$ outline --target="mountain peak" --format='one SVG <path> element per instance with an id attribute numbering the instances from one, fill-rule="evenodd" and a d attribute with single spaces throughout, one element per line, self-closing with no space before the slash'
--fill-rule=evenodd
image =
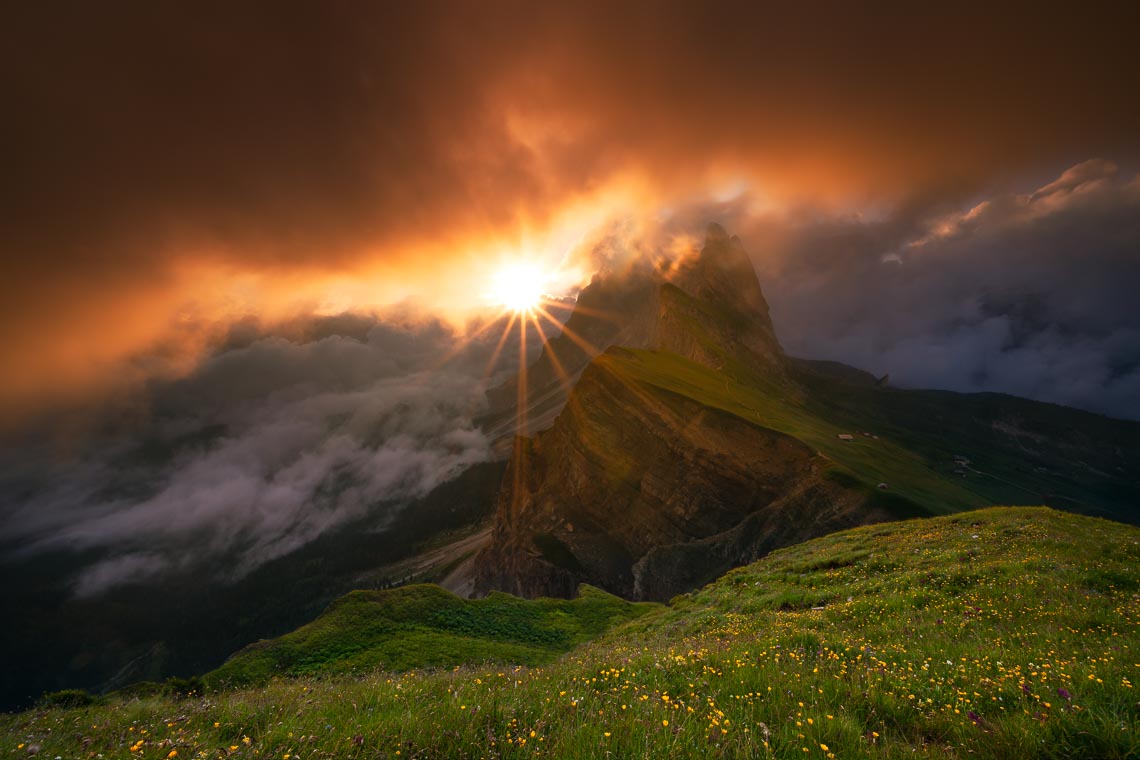
<path id="1" fill-rule="evenodd" d="M 707 224 L 706 231 L 706 246 L 711 243 L 724 242 L 729 242 L 729 236 L 726 230 L 719 223 L 712 221 Z"/>
<path id="2" fill-rule="evenodd" d="M 699 254 L 682 263 L 668 278 L 648 267 L 595 276 L 579 294 L 576 308 L 566 323 L 562 335 L 552 338 L 527 374 L 528 429 L 532 431 L 548 426 L 565 401 L 568 386 L 597 354 L 614 345 L 669 351 L 714 369 L 743 364 L 770 377 L 786 378 L 785 358 L 770 319 L 768 307 L 751 260 L 738 237 L 730 237 L 722 225 L 711 221 L 707 226 L 705 244 Z M 490 392 L 493 409 L 513 410 L 519 396 L 517 385 L 512 383 Z"/>
<path id="3" fill-rule="evenodd" d="M 719 223 L 710 222 L 707 228 L 706 241 L 699 254 L 682 265 L 673 278 L 673 283 L 682 291 L 696 301 L 710 308 L 706 319 L 716 323 L 723 345 L 747 349 L 743 352 L 771 367 L 779 367 L 783 362 L 783 351 L 776 336 L 767 304 L 752 262 L 739 237 L 729 235 Z"/>

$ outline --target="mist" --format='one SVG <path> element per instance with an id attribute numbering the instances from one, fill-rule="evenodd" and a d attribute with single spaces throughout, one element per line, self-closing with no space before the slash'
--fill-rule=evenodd
<path id="1" fill-rule="evenodd" d="M 124 583 L 153 582 L 170 573 L 205 572 L 223 582 L 238 579 L 265 562 L 286 555 L 331 530 L 358 521 L 379 532 L 400 509 L 473 464 L 491 459 L 490 442 L 474 421 L 486 408 L 485 389 L 516 370 L 517 358 L 510 351 L 491 361 L 503 325 L 495 323 L 472 340 L 440 322 L 401 324 L 370 315 L 343 315 L 264 328 L 249 320 L 232 326 L 224 342 L 189 375 L 175 380 L 153 380 L 126 404 L 114 404 L 89 411 L 95 418 L 83 433 L 65 440 L 44 435 L 5 449 L 0 476 L 5 553 L 17 559 L 58 552 L 94 558 L 73 580 L 73 593 L 87 597 Z"/>
<path id="2" fill-rule="evenodd" d="M 1107 161 L 1091 160 L 1066 169 L 1056 178 L 1028 191 L 984 194 L 955 211 L 944 211 L 938 203 L 892 211 L 879 217 L 820 215 L 807 210 L 788 215 L 752 217 L 732 207 L 721 210 L 737 217 L 740 231 L 753 256 L 783 345 L 791 355 L 845 362 L 879 375 L 889 374 L 891 383 L 901 387 L 1000 392 L 1077 407 L 1121 418 L 1140 419 L 1140 308 L 1134 295 L 1140 291 L 1140 178 Z"/>

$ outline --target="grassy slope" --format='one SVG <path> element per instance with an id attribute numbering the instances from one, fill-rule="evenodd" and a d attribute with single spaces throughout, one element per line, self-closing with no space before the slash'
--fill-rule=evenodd
<path id="1" fill-rule="evenodd" d="M 205 678 L 213 686 L 259 684 L 276 675 L 291 675 L 366 672 L 378 669 L 403 670 L 420 667 L 449 667 L 472 662 L 493 662 L 534 665 L 550 662 L 562 653 L 602 633 L 607 628 L 657 609 L 659 605 L 628 602 L 591 587 L 583 587 L 575 600 L 543 599 L 528 601 L 497 592 L 482 600 L 464 600 L 435 585 L 413 585 L 385 591 L 355 591 L 337 600 L 315 621 L 277 639 L 262 641 L 246 647 Z"/>
<path id="2" fill-rule="evenodd" d="M 265 688 L 216 693 L 204 699 L 117 701 L 82 709 L 37 711 L 0 718 L 0 756 L 25 757 L 21 744 L 37 744 L 48 757 L 192 757 L 359 758 L 424 757 L 916 757 L 1136 757 L 1140 752 L 1140 708 L 1132 685 L 1140 678 L 1140 529 L 1045 509 L 992 509 L 927 520 L 869 526 L 780 550 L 653 615 L 646 615 L 543 668 L 471 666 L 450 671 L 274 681 Z"/>
<path id="3" fill-rule="evenodd" d="M 793 398 L 786 387 L 750 376 L 743 371 L 721 373 L 667 352 L 618 349 L 599 357 L 596 361 L 620 376 L 675 392 L 707 405 L 727 411 L 755 423 L 796 437 L 831 458 L 846 476 L 854 477 L 872 489 L 880 482 L 887 482 L 890 494 L 906 500 L 927 513 L 945 513 L 980 507 L 992 502 L 932 468 L 926 458 L 884 435 L 877 440 L 858 435 L 851 443 L 840 440 L 837 435 L 857 433 L 850 420 L 834 421 L 810 406 L 806 400 Z"/>
<path id="4" fill-rule="evenodd" d="M 880 389 L 818 377 L 805 378 L 809 393 L 791 393 L 787 387 L 731 364 L 721 373 L 667 352 L 615 349 L 596 360 L 620 376 L 669 390 L 801 439 L 836 462 L 836 477 L 854 478 L 873 489 L 882 481 L 890 487 L 876 496 L 895 500 L 898 513 L 943 514 L 995 504 L 1048 504 L 1070 510 L 1140 524 L 1140 481 L 1133 475 L 1140 464 L 1140 424 L 1110 419 L 1068 408 L 1000 395 Z M 1020 419 L 1032 429 L 1019 439 L 994 428 L 993 420 Z M 960 453 L 973 460 L 967 477 L 955 476 L 953 457 Z M 854 434 L 854 441 L 844 442 L 837 435 Z"/>
<path id="5" fill-rule="evenodd" d="M 1140 468 L 1140 422 L 1113 419 L 1075 409 L 994 393 L 964 394 L 945 391 L 881 389 L 858 384 L 805 380 L 812 386 L 812 404 L 817 413 L 835 421 L 874 430 L 924 457 L 934 470 L 980 496 L 989 504 L 1044 504 L 1140 525 L 1140 480 L 1135 474 Z M 963 454 L 973 460 L 965 479 L 952 474 L 954 454 Z"/>

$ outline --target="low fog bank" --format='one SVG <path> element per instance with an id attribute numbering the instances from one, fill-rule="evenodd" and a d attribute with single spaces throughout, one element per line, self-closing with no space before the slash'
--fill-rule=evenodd
<path id="1" fill-rule="evenodd" d="M 492 358 L 503 327 L 497 323 L 467 339 L 440 322 L 404 324 L 372 315 L 340 315 L 267 328 L 250 319 L 232 326 L 212 354 L 186 377 L 171 381 L 153 380 L 128 403 L 102 408 L 86 431 L 65 441 L 45 435 L 6 447 L 0 458 L 0 490 L 4 555 L 25 559 L 58 552 L 91 559 L 73 581 L 75 594 L 87 597 L 124 583 L 155 580 L 170 572 L 205 571 L 219 580 L 232 580 L 277 557 L 284 556 L 334 528 L 364 518 L 377 531 L 401 508 L 475 463 L 491 459 L 490 442 L 473 421 L 485 408 L 485 388 L 516 371 L 517 349 Z"/>

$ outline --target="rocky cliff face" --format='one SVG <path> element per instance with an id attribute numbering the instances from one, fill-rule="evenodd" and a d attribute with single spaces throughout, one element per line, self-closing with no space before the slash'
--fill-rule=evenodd
<path id="1" fill-rule="evenodd" d="M 624 377 L 615 359 L 623 350 L 613 348 L 586 369 L 552 428 L 532 438 L 519 437 L 499 495 L 492 544 L 477 558 L 477 591 L 498 589 L 524 596 L 570 596 L 582 581 L 629 598 L 660 600 L 693 588 L 771 549 L 886 516 L 864 509 L 865 496 L 822 477 L 826 462 L 800 441 L 689 399 Z"/>
<path id="2" fill-rule="evenodd" d="M 678 394 L 636 380 L 621 371 L 625 348 L 613 348 L 599 356 L 581 344 L 585 340 L 599 348 L 612 344 L 671 352 L 730 376 L 769 384 L 790 395 L 799 393 L 773 329 L 767 305 L 751 263 L 739 240 L 710 224 L 704 249 L 667 277 L 647 274 L 611 282 L 597 280 L 581 293 L 578 309 L 566 325 L 580 340 L 563 336 L 552 341 L 530 373 L 531 394 L 556 378 L 548 354 L 556 353 L 562 366 L 581 374 L 567 401 L 548 430 L 514 440 L 511 461 L 499 494 L 492 543 L 476 559 L 476 592 L 498 589 L 525 596 L 570 596 L 583 581 L 629 598 L 661 600 L 698 586 L 775 548 L 888 516 L 869 506 L 867 494 L 825 477 L 827 461 L 799 440 Z"/>
<path id="3" fill-rule="evenodd" d="M 709 224 L 705 244 L 699 256 L 683 264 L 671 280 L 676 289 L 673 294 L 687 296 L 687 304 L 674 300 L 665 302 L 661 312 L 657 346 L 670 351 L 669 342 L 679 334 L 693 331 L 693 324 L 677 324 L 676 317 L 687 310 L 691 313 L 695 306 L 699 314 L 700 329 L 713 332 L 714 342 L 732 357 L 773 373 L 784 374 L 784 354 L 775 334 L 768 307 L 752 263 L 739 238 L 735 236 L 729 237 L 721 225 Z"/>

